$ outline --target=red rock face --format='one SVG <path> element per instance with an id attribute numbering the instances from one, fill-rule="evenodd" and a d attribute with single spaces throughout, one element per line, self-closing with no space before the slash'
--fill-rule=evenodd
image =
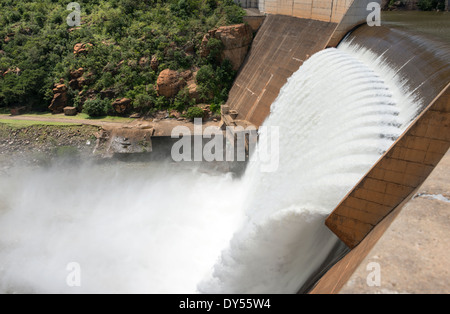
<path id="1" fill-rule="evenodd" d="M 11 74 L 20 75 L 21 71 L 22 70 L 17 67 L 12 67 L 14 68 L 10 68 L 5 71 L 2 75 L 4 76 L 8 74 Z"/>
<path id="2" fill-rule="evenodd" d="M 86 79 L 83 77 L 84 71 L 83 67 L 78 69 L 70 72 L 71 81 L 70 79 L 69 84 L 69 85 L 71 89 L 76 90 L 82 89 L 86 82 Z"/>
<path id="3" fill-rule="evenodd" d="M 115 100 L 112 104 L 112 106 L 117 113 L 119 114 L 123 114 L 129 111 L 131 107 L 131 99 L 125 98 Z"/>
<path id="4" fill-rule="evenodd" d="M 174 70 L 166 69 L 161 72 L 157 80 L 157 89 L 158 95 L 163 96 L 170 98 L 176 96 L 179 91 L 186 85 L 186 81 L 181 75 L 181 74 Z"/>
<path id="5" fill-rule="evenodd" d="M 70 75 L 72 79 L 77 79 L 81 77 L 84 73 L 84 69 L 82 68 L 80 68 L 76 70 L 70 72 Z"/>
<path id="6" fill-rule="evenodd" d="M 87 53 L 89 48 L 93 46 L 91 43 L 85 43 L 87 44 L 81 43 L 77 43 L 74 47 L 74 54 L 76 55 L 84 53 Z"/>
<path id="7" fill-rule="evenodd" d="M 68 99 L 67 98 L 67 87 L 63 84 L 56 84 L 53 90 L 54 96 L 50 105 L 48 108 L 55 114 L 58 113 L 62 113 L 67 104 Z"/>
<path id="8" fill-rule="evenodd" d="M 246 24 L 236 24 L 238 25 L 225 26 L 221 27 L 216 30 L 209 31 L 204 37 L 202 41 L 200 55 L 203 57 L 207 57 L 210 52 L 207 46 L 210 38 L 220 39 L 224 46 L 220 62 L 226 59 L 230 60 L 234 70 L 238 70 L 244 61 L 253 39 L 253 32 L 250 26 Z"/>
<path id="9" fill-rule="evenodd" d="M 67 116 L 76 116 L 77 114 L 77 109 L 74 107 L 65 107 L 64 109 L 63 107 L 64 113 Z"/>
<path id="10" fill-rule="evenodd" d="M 151 62 L 150 63 L 150 67 L 151 67 L 153 71 L 157 72 L 159 64 L 159 63 L 156 56 L 152 56 Z"/>

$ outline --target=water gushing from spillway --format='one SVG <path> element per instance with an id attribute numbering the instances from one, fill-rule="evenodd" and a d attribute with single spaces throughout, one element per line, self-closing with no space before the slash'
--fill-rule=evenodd
<path id="1" fill-rule="evenodd" d="M 228 175 L 215 176 L 169 165 L 145 165 L 120 168 L 87 166 L 80 169 L 12 170 L 10 177 L 0 176 L 0 292 L 115 292 L 186 293 L 195 292 L 218 293 L 296 293 L 318 269 L 339 241 L 324 225 L 325 218 L 403 131 L 416 113 L 416 102 L 403 80 L 395 77 L 395 72 L 374 56 L 370 63 L 364 63 L 362 50 L 348 45 L 343 50 L 328 49 L 313 56 L 291 77 L 272 106 L 272 112 L 264 126 L 279 127 L 279 167 L 275 172 L 261 173 L 261 163 L 256 160 L 250 163 L 242 179 L 234 180 Z M 81 272 L 81 286 L 72 288 L 67 285 L 67 265 L 72 262 L 79 263 Z M 270 135 L 262 133 L 261 140 Z"/>
<path id="2" fill-rule="evenodd" d="M 325 259 L 338 240 L 324 225 L 324 220 L 343 198 L 399 136 L 417 112 L 417 107 L 414 102 L 404 83 L 395 81 L 395 71 L 387 67 L 376 57 L 370 61 L 377 63 L 377 73 L 355 56 L 366 58 L 369 53 L 347 44 L 343 50 L 329 49 L 316 54 L 301 67 L 288 81 L 273 104 L 271 113 L 264 125 L 268 127 L 275 126 L 280 127 L 279 168 L 275 173 L 260 173 L 258 163 L 252 163 L 246 173 L 245 185 L 250 187 L 247 196 L 246 210 L 247 220 L 242 229 L 235 234 L 228 249 L 223 252 L 221 259 L 216 265 L 213 276 L 200 285 L 200 291 L 222 293 L 238 292 L 243 293 L 292 293 L 298 291 Z M 269 134 L 262 134 L 262 140 Z"/>

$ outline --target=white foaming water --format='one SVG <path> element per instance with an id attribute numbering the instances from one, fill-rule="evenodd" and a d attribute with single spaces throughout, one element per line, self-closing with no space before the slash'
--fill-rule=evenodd
<path id="1" fill-rule="evenodd" d="M 275 173 L 259 173 L 259 163 L 252 163 L 246 174 L 245 185 L 250 187 L 245 205 L 247 220 L 242 229 L 235 234 L 228 249 L 224 251 L 211 276 L 199 285 L 200 291 L 219 293 L 296 293 L 325 260 L 339 240 L 324 225 L 325 218 L 389 147 L 408 125 L 417 110 L 410 97 L 395 98 L 408 92 L 397 83 L 387 84 L 383 77 L 353 56 L 353 52 L 348 46 L 345 52 L 335 49 L 329 49 L 318 53 L 306 62 L 289 80 L 272 106 L 272 113 L 264 124 L 269 127 L 280 126 L 280 167 Z M 389 71 L 383 64 L 382 75 Z M 261 141 L 269 134 L 261 134 Z"/>
<path id="2" fill-rule="evenodd" d="M 227 175 L 215 176 L 159 163 L 147 165 L 85 165 L 78 169 L 74 167 L 33 170 L 28 169 L 12 171 L 10 177 L 0 177 L 0 292 L 75 293 L 180 293 L 195 292 L 198 281 L 207 274 L 223 247 L 227 245 L 240 216 L 240 210 L 235 202 L 240 202 L 240 184 Z M 81 270 L 81 287 L 69 287 L 66 283 L 66 278 L 75 274 L 65 268 L 72 262 L 79 263 Z M 233 194 L 233 199 L 224 196 Z"/>
<path id="3" fill-rule="evenodd" d="M 183 293 L 202 292 L 225 293 L 295 293 L 319 267 L 339 241 L 324 225 L 325 218 L 405 128 L 417 110 L 410 99 L 395 96 L 409 93 L 399 82 L 387 81 L 388 67 L 377 73 L 355 57 L 360 53 L 349 46 L 346 52 L 334 49 L 328 49 L 313 56 L 289 80 L 272 107 L 272 113 L 264 125 L 280 127 L 280 165 L 275 173 L 261 173 L 259 162 L 251 162 L 242 180 L 234 180 L 228 175 L 215 176 L 157 164 L 122 167 L 85 166 L 78 169 L 14 170 L 9 177 L 0 176 L 0 292 L 107 292 Z M 67 263 L 78 262 L 81 268 L 81 287 L 71 287 L 66 285 Z"/>

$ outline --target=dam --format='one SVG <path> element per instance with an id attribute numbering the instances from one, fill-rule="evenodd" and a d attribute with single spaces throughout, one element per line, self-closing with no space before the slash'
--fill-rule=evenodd
<path id="1" fill-rule="evenodd" d="M 274 172 L 260 172 L 263 162 L 252 156 L 242 176 L 237 178 L 231 173 L 211 173 L 187 164 L 178 164 L 171 161 L 59 165 L 36 169 L 12 169 L 0 174 L 0 292 L 5 293 L 256 293 L 338 293 L 405 204 L 437 165 L 450 146 L 450 45 L 396 28 L 367 25 L 369 1 L 333 0 L 252 0 L 239 2 L 244 6 L 258 10 L 264 19 L 234 83 L 222 118 L 225 125 L 279 128 L 279 167 Z M 68 265 L 80 265 L 82 284 L 71 286 L 66 282 Z M 271 134 L 263 131 L 259 134 L 260 143 L 270 142 Z"/>
<path id="2" fill-rule="evenodd" d="M 389 75 L 408 81 L 409 90 L 401 91 L 403 95 L 408 94 L 416 99 L 410 101 L 412 113 L 411 123 L 403 135 L 398 137 L 393 145 L 383 153 L 382 157 L 341 202 L 326 220 L 326 224 L 352 251 L 336 264 L 316 285 L 312 293 L 334 293 L 339 291 L 355 268 L 376 242 L 405 202 L 413 196 L 415 191 L 430 174 L 450 147 L 449 111 L 450 75 L 450 51 L 448 43 L 434 42 L 413 34 L 381 26 L 371 28 L 364 20 L 367 16 L 369 1 L 247 1 L 242 5 L 256 8 L 268 14 L 256 37 L 248 57 L 233 87 L 227 105 L 238 113 L 238 117 L 232 123 L 245 125 L 252 124 L 258 126 L 264 122 L 287 79 L 314 53 L 327 47 L 353 48 L 369 64 L 374 64 L 379 69 L 385 67 L 379 59 L 386 61 L 395 73 Z M 389 81 L 391 85 L 402 85 L 402 82 Z"/>

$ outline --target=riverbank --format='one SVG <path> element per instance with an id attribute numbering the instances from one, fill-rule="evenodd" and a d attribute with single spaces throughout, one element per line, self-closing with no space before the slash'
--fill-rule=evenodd
<path id="1" fill-rule="evenodd" d="M 56 158 L 86 158 L 91 156 L 96 143 L 96 134 L 101 130 L 100 126 L 57 123 L 53 124 L 49 123 L 45 125 L 35 122 L 29 123 L 22 121 L 16 121 L 13 123 L 0 123 L 0 168 L 9 168 L 19 163 L 23 164 L 46 165 L 52 162 Z"/>

